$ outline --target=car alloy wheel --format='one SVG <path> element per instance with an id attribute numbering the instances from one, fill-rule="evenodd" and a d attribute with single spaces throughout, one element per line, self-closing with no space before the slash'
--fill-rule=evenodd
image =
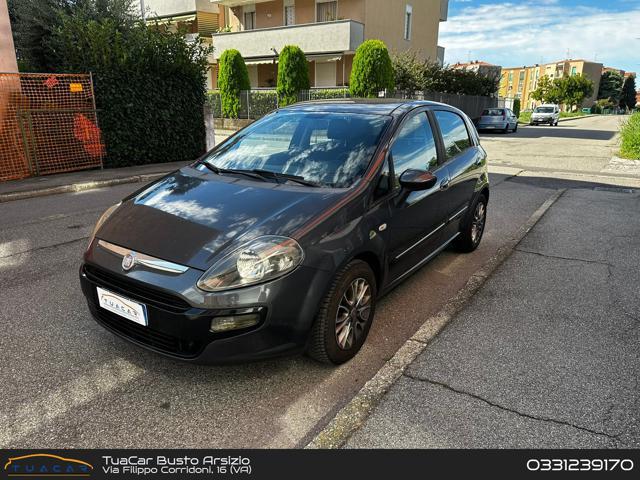
<path id="1" fill-rule="evenodd" d="M 374 319 L 377 293 L 376 278 L 369 264 L 361 260 L 355 259 L 338 271 L 326 295 L 320 305 L 318 313 L 311 331 L 307 351 L 309 356 L 321 362 L 335 365 L 344 363 L 355 356 L 364 343 Z"/>
<path id="2" fill-rule="evenodd" d="M 368 282 L 363 278 L 356 278 L 350 285 L 344 293 L 339 304 L 336 315 L 335 328 L 336 341 L 340 349 L 345 350 L 350 349 L 353 345 L 362 335 L 368 322 L 371 311 L 372 290 Z"/>
<path id="3" fill-rule="evenodd" d="M 471 239 L 474 245 L 479 243 L 481 237 L 484 229 L 486 217 L 486 210 L 484 202 L 478 202 L 475 209 L 474 214 L 472 221 L 471 228 Z"/>

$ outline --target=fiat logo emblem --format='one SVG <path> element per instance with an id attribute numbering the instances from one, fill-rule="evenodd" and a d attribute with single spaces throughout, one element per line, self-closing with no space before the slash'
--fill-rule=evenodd
<path id="1" fill-rule="evenodd" d="M 131 270 L 134 266 L 136 261 L 135 257 L 131 252 L 123 257 L 122 264 L 122 269 L 126 271 L 127 271 Z"/>

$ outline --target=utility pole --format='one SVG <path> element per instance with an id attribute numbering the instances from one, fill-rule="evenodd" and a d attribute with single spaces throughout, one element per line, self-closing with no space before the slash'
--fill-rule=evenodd
<path id="1" fill-rule="evenodd" d="M 140 0 L 140 4 L 142 20 L 145 21 L 146 21 L 146 14 L 145 9 L 144 0 Z"/>

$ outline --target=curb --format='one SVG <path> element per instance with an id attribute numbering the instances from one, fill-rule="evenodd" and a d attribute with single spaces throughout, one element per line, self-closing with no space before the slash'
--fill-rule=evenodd
<path id="1" fill-rule="evenodd" d="M 4 194 L 0 194 L 0 203 L 58 194 L 78 192 L 112 186 L 131 183 L 148 182 L 170 173 L 170 171 L 162 173 L 146 174 L 105 180 L 101 180 L 65 185 L 34 190 L 8 193 Z"/>
<path id="2" fill-rule="evenodd" d="M 559 189 L 552 195 L 531 215 L 527 221 L 507 243 L 499 248 L 494 256 L 483 266 L 472 275 L 465 286 L 434 315 L 426 320 L 413 336 L 400 348 L 362 388 L 348 404 L 340 410 L 324 429 L 317 434 L 305 448 L 310 449 L 333 449 L 342 447 L 351 436 L 361 427 L 392 385 L 399 379 L 406 369 L 428 344 L 463 308 L 493 273 L 510 255 L 514 249 L 552 206 L 567 190 Z"/>

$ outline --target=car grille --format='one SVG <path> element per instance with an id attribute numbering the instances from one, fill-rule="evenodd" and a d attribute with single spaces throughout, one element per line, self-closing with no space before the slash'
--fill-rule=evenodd
<path id="1" fill-rule="evenodd" d="M 175 313 L 182 313 L 192 308 L 187 302 L 176 296 L 151 288 L 144 284 L 133 280 L 127 279 L 102 269 L 89 265 L 85 265 L 83 270 L 88 280 L 115 293 L 119 293 L 127 297 L 154 307 Z"/>
<path id="2" fill-rule="evenodd" d="M 153 329 L 149 327 L 139 325 L 100 308 L 96 308 L 96 313 L 98 320 L 108 328 L 126 337 L 157 350 L 166 353 L 187 358 L 196 356 L 202 349 L 203 345 L 198 342 L 185 340 Z"/>

